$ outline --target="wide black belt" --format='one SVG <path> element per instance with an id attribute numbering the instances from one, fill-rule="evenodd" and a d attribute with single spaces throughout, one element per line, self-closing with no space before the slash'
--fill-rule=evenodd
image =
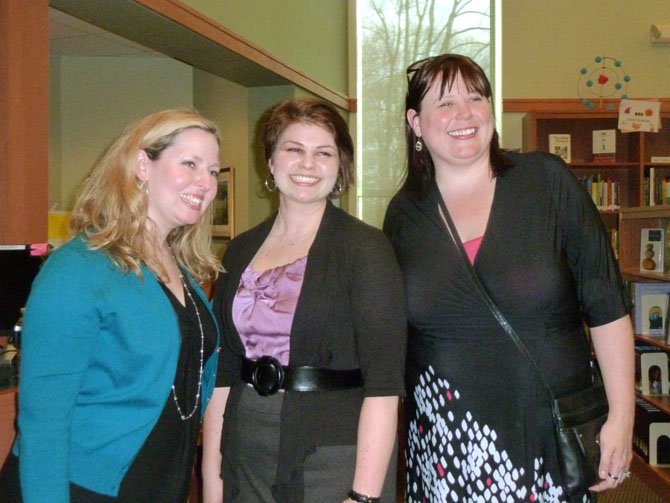
<path id="1" fill-rule="evenodd" d="M 309 391 L 338 390 L 359 387 L 363 385 L 363 379 L 360 369 L 344 370 L 337 370 L 306 366 L 293 367 L 283 366 L 274 357 L 264 356 L 255 361 L 242 358 L 241 379 L 252 385 L 259 395 L 265 396 L 274 394 L 281 389 L 291 391 Z"/>

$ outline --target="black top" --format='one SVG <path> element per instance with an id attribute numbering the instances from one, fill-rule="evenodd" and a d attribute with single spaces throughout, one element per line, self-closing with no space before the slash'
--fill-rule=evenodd
<path id="1" fill-rule="evenodd" d="M 528 363 L 487 308 L 467 271 L 467 266 L 441 221 L 435 191 L 420 202 L 400 194 L 394 198 L 388 209 L 384 227 L 392 242 L 404 275 L 410 325 L 407 374 L 409 402 L 408 417 L 409 496 L 411 500 L 435 499 L 439 484 L 448 484 L 447 499 L 488 498 L 485 493 L 496 481 L 505 480 L 507 485 L 495 485 L 501 500 L 518 501 L 532 493 L 549 499 L 561 491 L 547 394 Z M 557 157 L 538 153 L 509 155 L 514 165 L 497 180 L 490 216 L 473 268 L 495 303 L 534 356 L 557 396 L 589 384 L 589 357 L 581 320 L 592 326 L 604 325 L 628 314 L 628 304 L 610 242 L 596 207 L 577 179 Z"/>
<path id="2" fill-rule="evenodd" d="M 351 445 L 356 443 L 359 413 L 363 397 L 404 395 L 403 375 L 406 339 L 406 318 L 401 276 L 392 248 L 382 233 L 335 207 L 329 201 L 313 244 L 309 251 L 304 280 L 296 309 L 291 332 L 290 366 L 308 365 L 337 369 L 361 368 L 365 382 L 364 388 L 325 392 L 286 392 L 284 396 L 280 432 L 280 455 L 277 479 L 273 492 L 278 501 L 294 503 L 302 501 L 302 461 L 311 447 L 321 445 Z M 242 274 L 269 233 L 274 221 L 274 217 L 234 239 L 227 248 L 223 261 L 225 272 L 219 276 L 214 303 L 214 312 L 221 317 L 224 340 L 220 357 L 217 386 L 232 386 L 226 409 L 222 440 L 227 447 L 236 441 L 231 433 L 235 421 L 242 421 L 236 415 L 239 392 L 244 385 L 240 378 L 240 358 L 245 352 L 232 319 L 232 304 Z M 234 481 L 226 467 L 236 462 L 229 457 L 234 448 L 224 448 L 224 489 L 227 496 L 233 491 Z"/>

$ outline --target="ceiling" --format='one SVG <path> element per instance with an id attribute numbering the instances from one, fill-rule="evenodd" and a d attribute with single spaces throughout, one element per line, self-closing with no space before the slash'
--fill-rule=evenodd
<path id="1" fill-rule="evenodd" d="M 49 30 L 50 52 L 53 55 L 117 57 L 167 57 L 157 52 L 81 20 L 56 9 L 49 8 Z"/>
<path id="2" fill-rule="evenodd" d="M 50 0 L 50 26 L 51 54 L 90 56 L 139 57 L 168 57 L 247 87 L 286 85 L 292 83 L 286 78 L 232 50 L 221 45 L 131 0 Z"/>

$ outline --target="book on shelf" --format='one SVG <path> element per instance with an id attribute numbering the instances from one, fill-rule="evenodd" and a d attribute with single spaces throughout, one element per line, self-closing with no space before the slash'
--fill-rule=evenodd
<path id="1" fill-rule="evenodd" d="M 579 178 L 586 190 L 591 196 L 592 200 L 599 210 L 619 210 L 619 197 L 620 185 L 618 180 L 607 177 L 604 177 L 600 174 L 583 176 Z"/>
<path id="2" fill-rule="evenodd" d="M 636 396 L 635 399 L 635 418 L 633 432 L 633 449 L 648 463 L 650 460 L 650 430 L 654 428 L 652 425 L 663 424 L 668 423 L 670 418 L 666 413 L 654 405 L 641 398 Z M 665 442 L 658 442 L 656 462 L 667 462 L 670 457 L 670 446 Z"/>
<path id="3" fill-rule="evenodd" d="M 636 334 L 656 336 L 663 338 L 665 334 L 665 323 L 668 311 L 668 296 L 670 293 L 670 283 L 658 282 L 630 282 L 629 287 L 630 289 L 631 301 L 633 305 L 633 316 L 634 330 Z"/>
<path id="4" fill-rule="evenodd" d="M 556 155 L 560 157 L 567 163 L 571 163 L 571 138 L 570 134 L 548 134 L 549 146 L 549 152 Z"/>
<path id="5" fill-rule="evenodd" d="M 592 159 L 594 163 L 603 164 L 614 163 L 616 159 L 616 129 L 609 129 L 607 130 L 594 130 L 592 133 Z"/>
<path id="6" fill-rule="evenodd" d="M 636 341 L 635 346 L 635 389 L 645 395 L 655 395 L 668 394 L 669 389 L 668 386 L 668 354 L 662 349 L 654 345 L 641 343 Z"/>
<path id="7" fill-rule="evenodd" d="M 670 164 L 670 156 L 652 156 L 651 159 L 651 163 L 657 163 L 661 164 L 666 163 Z"/>
<path id="8" fill-rule="evenodd" d="M 639 263 L 641 272 L 649 272 L 662 273 L 664 268 L 665 233 L 664 228 L 641 228 L 640 253 L 640 261 Z"/>
<path id="9" fill-rule="evenodd" d="M 618 259 L 619 253 L 619 233 L 618 229 L 614 228 L 612 228 L 607 230 L 610 238 L 610 242 L 616 259 Z"/>
<path id="10" fill-rule="evenodd" d="M 661 205 L 670 205 L 670 177 L 666 176 L 659 176 L 654 166 L 648 168 L 648 174 L 644 179 L 643 184 L 644 200 L 644 204 L 650 206 Z"/>
<path id="11" fill-rule="evenodd" d="M 666 205 L 670 205 L 670 177 L 662 177 L 660 184 L 660 200 L 661 204 Z"/>

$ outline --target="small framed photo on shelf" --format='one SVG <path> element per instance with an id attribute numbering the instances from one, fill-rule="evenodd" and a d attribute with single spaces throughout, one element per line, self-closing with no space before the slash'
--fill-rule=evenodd
<path id="1" fill-rule="evenodd" d="M 570 134 L 549 134 L 549 152 L 556 155 L 560 157 L 567 163 L 571 163 L 571 138 Z"/>
<path id="2" fill-rule="evenodd" d="M 640 272 L 652 272 L 663 273 L 664 267 L 664 251 L 665 241 L 663 228 L 641 228 L 640 255 Z"/>
<path id="3" fill-rule="evenodd" d="M 232 167 L 226 167 L 222 169 L 217 178 L 218 182 L 218 189 L 216 198 L 213 202 L 213 211 L 212 236 L 216 238 L 225 238 L 232 239 L 234 236 L 234 171 Z"/>

